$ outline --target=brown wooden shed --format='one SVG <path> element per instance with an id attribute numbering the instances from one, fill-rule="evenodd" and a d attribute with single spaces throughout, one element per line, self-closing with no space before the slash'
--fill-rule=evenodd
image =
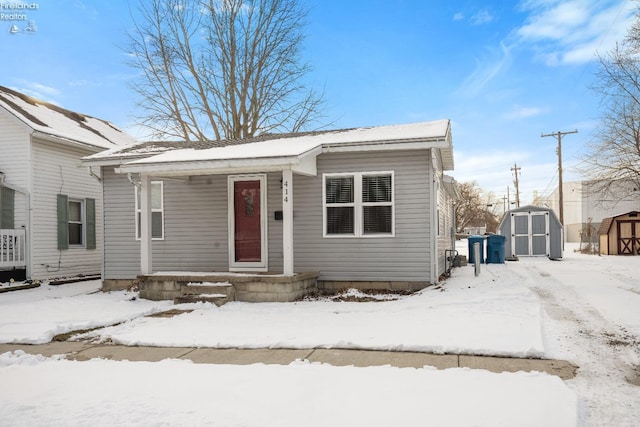
<path id="1" fill-rule="evenodd" d="M 600 254 L 609 255 L 640 255 L 640 213 L 637 211 L 632 211 L 627 213 L 616 216 L 603 219 L 599 230 Z"/>

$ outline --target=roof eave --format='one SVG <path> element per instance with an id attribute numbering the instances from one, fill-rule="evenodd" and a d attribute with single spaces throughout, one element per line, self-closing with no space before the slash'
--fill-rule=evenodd
<path id="1" fill-rule="evenodd" d="M 165 176 L 169 177 L 237 173 L 274 172 L 272 171 L 292 170 L 297 173 L 314 177 L 317 173 L 315 161 L 315 156 L 306 156 L 290 156 L 263 158 L 225 159 L 198 161 L 143 163 L 125 163 L 116 168 L 116 173 L 136 173 L 157 176 Z"/>
<path id="2" fill-rule="evenodd" d="M 439 149 L 442 155 L 443 169 L 449 171 L 454 169 L 453 150 L 449 133 L 445 136 L 430 138 L 402 139 L 398 140 L 370 141 L 351 143 L 333 143 L 323 144 L 322 153 L 332 153 L 336 152 L 340 153 L 351 152 L 376 151 L 418 150 L 421 149 Z"/>
<path id="3" fill-rule="evenodd" d="M 76 148 L 84 149 L 93 153 L 97 153 L 109 149 L 104 147 L 100 147 L 93 144 L 64 137 L 52 134 L 34 130 L 32 134 L 32 138 L 36 137 L 45 141 L 57 143 Z"/>
<path id="4" fill-rule="evenodd" d="M 130 162 L 143 159 L 152 156 L 147 154 L 145 155 L 132 155 L 115 157 L 103 158 L 98 158 L 94 159 L 85 157 L 81 161 L 81 165 L 86 167 L 97 166 L 95 167 L 112 166 L 116 167 Z"/>

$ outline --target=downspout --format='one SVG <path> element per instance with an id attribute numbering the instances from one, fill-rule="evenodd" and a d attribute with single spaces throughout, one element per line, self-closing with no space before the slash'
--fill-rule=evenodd
<path id="1" fill-rule="evenodd" d="M 100 184 L 102 182 L 102 178 L 98 175 L 94 173 L 91 166 L 90 166 L 87 168 L 90 175 L 91 176 L 97 180 Z"/>
<path id="2" fill-rule="evenodd" d="M 436 181 L 433 160 L 433 149 L 429 149 L 429 161 L 428 165 L 429 169 L 430 191 L 431 206 L 430 219 L 430 267 L 430 280 L 431 284 L 436 285 L 438 284 L 437 252 L 437 212 L 438 200 L 437 202 Z"/>
<path id="3" fill-rule="evenodd" d="M 127 178 L 130 183 L 135 186 L 139 188 L 141 187 L 140 181 L 136 181 L 132 174 L 133 173 L 127 173 Z"/>
<path id="4" fill-rule="evenodd" d="M 27 189 L 25 206 L 26 210 L 26 221 L 27 221 L 25 233 L 25 241 L 27 245 L 25 252 L 26 276 L 27 279 L 33 279 L 32 274 L 33 270 L 32 265 L 32 254 L 34 242 L 33 239 L 33 231 L 32 227 L 33 221 L 33 215 L 31 207 L 31 196 L 33 188 L 33 173 L 34 173 L 32 160 L 33 142 L 33 129 L 29 134 L 29 143 L 27 149 L 27 163 L 28 167 L 27 176 Z"/>

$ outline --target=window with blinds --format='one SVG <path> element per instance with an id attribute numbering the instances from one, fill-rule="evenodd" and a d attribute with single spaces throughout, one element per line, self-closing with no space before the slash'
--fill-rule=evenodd
<path id="1" fill-rule="evenodd" d="M 368 173 L 328 174 L 323 175 L 324 183 L 323 193 L 324 216 L 324 237 L 349 237 L 392 236 L 394 232 L 393 210 L 393 172 L 372 172 Z"/>

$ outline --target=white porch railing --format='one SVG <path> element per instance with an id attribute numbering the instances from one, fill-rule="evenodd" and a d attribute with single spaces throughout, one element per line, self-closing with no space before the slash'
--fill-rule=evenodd
<path id="1" fill-rule="evenodd" d="M 0 229 L 0 268 L 26 268 L 25 255 L 25 238 L 26 234 L 24 229 Z"/>

